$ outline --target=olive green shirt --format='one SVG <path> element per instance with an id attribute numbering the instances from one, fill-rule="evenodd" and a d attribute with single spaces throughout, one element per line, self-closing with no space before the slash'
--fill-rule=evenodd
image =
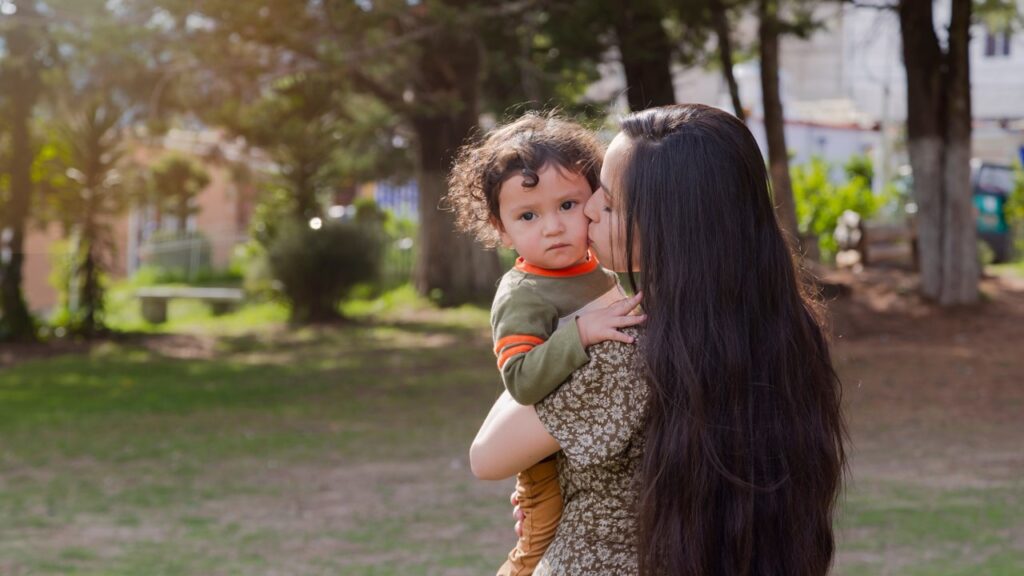
<path id="1" fill-rule="evenodd" d="M 534 404 L 555 390 L 575 370 L 590 361 L 580 339 L 575 317 L 585 310 L 606 306 L 624 297 L 616 275 L 600 266 L 595 257 L 591 256 L 586 262 L 565 269 L 551 270 L 536 267 L 519 258 L 514 267 L 501 278 L 491 310 L 491 321 L 495 352 L 504 385 L 514 399 L 524 405 Z"/>

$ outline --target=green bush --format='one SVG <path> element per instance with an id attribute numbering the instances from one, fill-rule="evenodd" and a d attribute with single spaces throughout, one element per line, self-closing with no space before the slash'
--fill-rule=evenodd
<path id="1" fill-rule="evenodd" d="M 1004 208 L 1007 221 L 1014 240 L 1014 244 L 1017 254 L 1024 254 L 1024 166 L 1019 162 L 1014 163 L 1014 188 L 1011 193 Z"/>
<path id="2" fill-rule="evenodd" d="M 233 268 L 223 269 L 203 268 L 194 273 L 190 274 L 185 270 L 173 268 L 162 268 L 150 265 L 146 265 L 139 268 L 130 278 L 128 284 L 134 287 L 140 287 L 170 284 L 186 284 L 194 286 L 235 286 L 241 284 L 243 277 L 242 272 Z"/>
<path id="3" fill-rule="evenodd" d="M 280 285 L 282 293 L 290 305 L 292 321 L 300 323 L 326 322 L 340 318 L 339 303 L 356 284 L 375 281 L 380 263 L 380 246 L 374 234 L 363 226 L 352 222 L 326 221 L 318 231 L 301 224 L 283 224 L 267 252 L 271 272 Z"/>
<path id="4" fill-rule="evenodd" d="M 228 269 L 233 274 L 237 275 L 241 280 L 242 286 L 248 296 L 260 299 L 269 299 L 276 295 L 275 280 L 270 268 L 265 245 L 253 238 L 247 242 L 236 246 L 233 251 Z"/>
<path id="5" fill-rule="evenodd" d="M 817 239 L 822 260 L 833 260 L 839 247 L 833 235 L 839 218 L 845 210 L 855 211 L 863 218 L 869 218 L 891 200 L 892 192 L 875 195 L 871 186 L 873 171 L 870 160 L 865 156 L 854 156 L 843 166 L 847 181 L 839 186 L 829 180 L 831 166 L 821 158 L 813 157 L 809 163 L 793 167 L 791 171 L 792 185 L 800 235 L 813 235 Z"/>

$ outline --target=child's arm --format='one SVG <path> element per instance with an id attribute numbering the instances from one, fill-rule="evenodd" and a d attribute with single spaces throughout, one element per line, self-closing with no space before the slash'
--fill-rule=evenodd
<path id="1" fill-rule="evenodd" d="M 558 329 L 558 313 L 554 306 L 527 290 L 516 290 L 497 299 L 491 314 L 498 368 L 505 387 L 516 402 L 525 405 L 533 404 L 545 397 L 562 383 L 572 371 L 589 361 L 574 323 L 567 323 Z"/>
<path id="2" fill-rule="evenodd" d="M 527 405 L 536 403 L 555 390 L 575 370 L 590 361 L 584 348 L 605 340 L 616 340 L 629 343 L 632 338 L 619 332 L 619 328 L 639 324 L 646 317 L 629 315 L 639 303 L 641 295 L 625 298 L 607 307 L 583 314 L 545 336 L 545 330 L 558 324 L 557 312 L 554 307 L 532 294 L 524 293 L 496 302 L 494 313 L 495 353 L 498 357 L 498 365 L 505 387 L 517 402 Z"/>

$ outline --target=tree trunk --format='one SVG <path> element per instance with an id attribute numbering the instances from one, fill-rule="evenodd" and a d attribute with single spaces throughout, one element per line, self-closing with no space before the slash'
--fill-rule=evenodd
<path id="1" fill-rule="evenodd" d="M 189 198 L 183 191 L 178 200 L 176 208 L 177 216 L 177 229 L 178 235 L 183 237 L 187 232 L 187 223 L 190 210 L 189 209 Z"/>
<path id="2" fill-rule="evenodd" d="M 312 170 L 307 168 L 306 164 L 300 160 L 293 166 L 294 172 L 290 179 L 293 189 L 293 215 L 296 221 L 305 222 L 317 215 L 317 204 L 313 181 Z"/>
<path id="3" fill-rule="evenodd" d="M 29 24 L 17 25 L 20 19 L 28 20 L 37 17 L 32 2 L 18 3 L 18 12 L 7 19 L 14 19 L 5 39 L 8 53 L 3 80 L 9 99 L 11 146 L 9 170 L 9 200 L 0 221 L 0 230 L 6 229 L 9 236 L 6 246 L 10 256 L 6 262 L 0 261 L 0 309 L 4 313 L 0 317 L 0 337 L 15 340 L 33 340 L 35 336 L 33 323 L 22 293 L 25 232 L 29 218 L 32 190 L 31 169 L 34 157 L 30 128 L 32 113 L 40 91 L 39 67 L 35 57 L 39 44 L 36 27 Z"/>
<path id="4" fill-rule="evenodd" d="M 711 0 L 712 15 L 718 41 L 719 54 L 723 75 L 727 83 L 734 112 L 741 121 L 746 122 L 745 113 L 740 98 L 738 84 L 733 71 L 733 57 L 727 10 L 722 0 Z"/>
<path id="5" fill-rule="evenodd" d="M 934 30 L 931 0 L 903 0 L 899 7 L 907 79 L 908 117 L 908 147 L 913 173 L 914 196 L 918 207 L 917 220 L 919 265 L 923 295 L 944 305 L 977 303 L 979 268 L 976 233 L 970 176 L 971 113 L 968 52 L 971 0 L 953 0 L 948 49 L 945 53 Z"/>
<path id="6" fill-rule="evenodd" d="M 418 253 L 413 282 L 420 293 L 435 298 L 445 307 L 470 302 L 489 302 L 493 297 L 500 270 L 496 252 L 483 250 L 470 236 L 456 232 L 453 213 L 438 208 L 447 188 L 446 178 L 456 152 L 477 124 L 478 114 L 477 110 L 480 60 L 475 40 L 470 35 L 452 31 L 445 31 L 425 38 L 418 89 L 424 101 L 415 107 L 411 121 L 417 136 L 418 152 L 417 170 L 420 224 Z"/>
<path id="7" fill-rule="evenodd" d="M 662 13 L 651 0 L 613 0 L 613 8 L 615 12 L 614 27 L 627 81 L 627 97 L 631 111 L 639 111 L 650 107 L 667 105 L 676 103 L 671 68 L 671 51 L 667 35 L 662 24 Z"/>
<path id="8" fill-rule="evenodd" d="M 769 165 L 773 191 L 773 196 L 780 225 L 792 246 L 799 247 L 799 236 L 795 206 L 790 177 L 785 133 L 784 116 L 780 90 L 779 73 L 780 62 L 779 53 L 779 27 L 776 0 L 759 0 L 759 39 L 760 43 L 762 99 L 764 110 L 764 122 L 769 154 Z"/>
<path id="9" fill-rule="evenodd" d="M 102 295 L 100 290 L 97 266 L 95 255 L 95 238 L 85 238 L 86 244 L 84 251 L 84 259 L 82 265 L 81 279 L 82 285 L 79 303 L 84 309 L 81 331 L 86 338 L 94 338 L 98 328 L 98 313 L 102 306 Z"/>

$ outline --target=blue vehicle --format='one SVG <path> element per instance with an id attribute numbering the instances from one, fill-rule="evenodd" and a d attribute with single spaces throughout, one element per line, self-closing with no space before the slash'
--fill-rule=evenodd
<path id="1" fill-rule="evenodd" d="M 1005 262 L 1012 258 L 1013 240 L 1010 227 L 1006 219 L 1005 206 L 1014 188 L 1014 172 L 1011 166 L 984 162 L 972 163 L 972 178 L 973 200 L 976 211 L 977 232 L 979 239 L 983 241 L 992 249 L 995 262 Z"/>
<path id="2" fill-rule="evenodd" d="M 1013 255 L 1013 241 L 1012 232 L 1006 218 L 1005 207 L 1014 187 L 1014 169 L 1008 165 L 973 160 L 971 165 L 972 195 L 976 213 L 976 226 L 978 238 L 991 248 L 996 263 L 1009 261 Z M 901 176 L 897 183 L 897 189 L 901 192 L 895 210 L 912 216 L 916 211 L 916 204 L 910 198 L 913 177 L 909 166 L 904 166 L 901 170 Z"/>

